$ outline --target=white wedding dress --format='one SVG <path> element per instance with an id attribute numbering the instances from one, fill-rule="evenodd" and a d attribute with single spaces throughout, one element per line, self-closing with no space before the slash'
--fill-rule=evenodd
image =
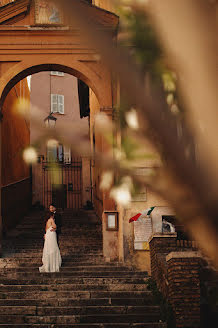
<path id="1" fill-rule="evenodd" d="M 45 238 L 42 260 L 43 265 L 39 268 L 40 273 L 47 272 L 59 272 L 60 266 L 61 268 L 61 263 L 62 261 L 59 248 L 57 242 L 57 238 L 56 233 L 55 231 L 51 231 L 52 227 L 51 227 L 46 231 Z"/>

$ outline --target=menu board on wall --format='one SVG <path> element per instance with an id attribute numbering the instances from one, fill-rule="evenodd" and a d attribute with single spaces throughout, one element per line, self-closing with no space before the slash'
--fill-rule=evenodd
<path id="1" fill-rule="evenodd" d="M 137 250 L 149 250 L 149 245 L 148 241 L 150 237 L 152 234 L 152 225 L 151 218 L 146 218 L 148 217 L 140 219 L 140 221 L 135 221 L 134 224 L 134 249 Z"/>

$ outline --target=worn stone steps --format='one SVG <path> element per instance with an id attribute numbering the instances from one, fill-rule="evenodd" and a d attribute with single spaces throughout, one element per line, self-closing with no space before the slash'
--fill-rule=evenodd
<path id="1" fill-rule="evenodd" d="M 124 323 L 150 323 L 159 321 L 159 313 L 153 312 L 150 313 L 138 314 L 126 314 L 121 313 L 117 314 L 104 314 L 82 315 L 74 315 L 42 316 L 36 316 L 25 314 L 27 315 L 0 315 L 0 323 L 4 323 L 25 324 L 25 323 L 34 324 L 66 324 L 64 325 L 79 323 L 117 323 L 115 322 Z"/>
<path id="2" fill-rule="evenodd" d="M 66 260 L 70 259 L 72 261 L 79 261 L 82 259 L 83 261 L 88 260 L 94 260 L 95 262 L 103 259 L 103 254 L 87 254 L 85 255 L 81 254 L 75 255 L 71 255 L 70 251 L 66 252 L 67 251 L 63 252 L 62 253 L 62 257 Z M 10 254 L 9 252 L 11 258 L 21 259 L 23 258 L 27 258 L 29 262 L 32 259 L 41 259 L 42 257 L 42 251 L 39 252 L 31 253 L 26 252 L 24 253 L 19 253 Z"/>
<path id="3" fill-rule="evenodd" d="M 93 264 L 92 266 L 86 265 L 82 265 L 70 266 L 66 265 L 66 266 L 61 268 L 60 270 L 66 271 L 87 272 L 96 272 L 101 273 L 105 271 L 116 272 L 118 271 L 123 273 L 123 274 L 127 273 L 134 274 L 132 273 L 137 273 L 143 275 L 143 276 L 147 276 L 147 271 L 138 271 L 133 268 L 123 266 L 118 263 L 105 263 L 100 265 L 98 264 Z M 8 268 L 4 268 L 2 265 L 1 272 L 5 271 L 10 272 L 25 272 L 25 273 L 29 272 L 33 272 L 39 268 L 37 266 L 33 267 Z M 52 275 L 55 273 L 47 273 Z"/>
<path id="4" fill-rule="evenodd" d="M 79 285 L 83 284 L 89 286 L 89 285 L 116 284 L 138 284 L 136 285 L 144 284 L 147 280 L 147 278 L 139 277 L 140 278 L 130 277 L 108 277 L 104 278 L 100 277 L 73 277 L 75 276 L 69 277 L 53 277 L 46 275 L 38 275 L 38 277 L 34 278 L 15 278 L 16 279 L 10 278 L 9 282 L 7 278 L 0 278 L 0 285 L 2 286 L 6 284 L 7 285 L 15 286 L 20 285 L 24 285 L 24 286 L 28 285 L 51 284 L 59 284 L 57 285 L 64 284 L 75 285 L 75 284 Z"/>
<path id="5" fill-rule="evenodd" d="M 29 268 L 38 268 L 40 265 L 41 267 L 41 261 L 38 260 L 40 259 L 32 260 L 30 262 L 22 260 L 23 261 L 20 261 L 16 259 L 16 260 L 13 261 L 13 260 L 6 262 L 2 263 L 1 266 L 3 268 L 22 268 L 28 265 Z M 63 262 L 62 267 L 62 268 L 69 267 L 77 267 L 85 265 L 85 266 L 90 265 L 90 266 L 100 264 L 104 264 L 103 259 L 100 263 L 100 261 L 93 262 L 95 261 L 90 262 L 90 261 L 83 262 L 77 261 L 79 262 L 73 262 L 69 261 Z"/>
<path id="6" fill-rule="evenodd" d="M 65 306 L 67 307 L 59 306 L 49 306 L 51 307 L 43 306 L 33 306 L 27 305 L 29 306 L 0 306 L 0 319 L 2 315 L 19 315 L 24 313 L 28 315 L 37 316 L 60 316 L 64 314 L 65 316 L 80 315 L 100 315 L 104 314 L 105 315 L 110 314 L 108 315 L 119 314 L 138 314 L 145 315 L 152 314 L 152 316 L 159 316 L 160 312 L 160 308 L 154 305 L 134 306 L 116 306 L 112 305 L 102 306 L 103 305 L 97 306 Z"/>
<path id="7" fill-rule="evenodd" d="M 146 289 L 146 285 L 142 284 L 121 283 L 113 284 L 108 283 L 108 284 L 100 284 L 96 283 L 90 284 L 83 285 L 85 284 L 68 284 L 70 283 L 56 284 L 51 282 L 49 285 L 34 284 L 20 285 L 12 285 L 10 284 L 6 285 L 1 285 L 0 291 L 4 292 L 29 291 L 45 290 L 52 291 L 87 291 L 98 290 L 111 291 L 122 291 L 131 290 L 142 291 Z"/>
<path id="8" fill-rule="evenodd" d="M 51 277 L 60 278 L 65 278 L 70 277 L 68 278 L 72 281 L 74 274 L 78 279 L 85 278 L 119 278 L 140 279 L 145 277 L 147 275 L 143 275 L 140 271 L 140 273 L 133 273 L 114 271 L 106 272 L 108 271 L 102 272 L 80 272 L 64 271 L 62 268 L 61 272 L 52 274 Z M 24 275 L 25 275 L 27 279 L 38 279 L 39 273 L 37 269 L 36 269 L 32 272 L 24 272 L 24 271 L 19 273 L 15 272 L 2 272 L 2 278 L 18 279 L 18 280 L 22 279 Z M 46 274 L 42 274 L 42 276 L 47 276 L 48 274 L 44 273 Z M 44 279 L 48 279 L 50 278 L 46 278 Z"/>
<path id="9" fill-rule="evenodd" d="M 166 328 L 165 324 L 160 322 L 161 318 L 160 307 L 156 305 L 153 295 L 147 288 L 148 274 L 118 262 L 106 263 L 102 251 L 102 234 L 98 219 L 93 212 L 80 211 L 76 212 L 67 211 L 63 216 L 63 223 L 62 232 L 59 241 L 63 264 L 59 273 L 39 273 L 38 269 L 41 264 L 43 245 L 43 226 L 44 214 L 40 212 L 35 212 L 27 217 L 3 242 L 3 256 L 0 260 L 0 327 L 14 327 L 67 328 L 71 327 L 78 328 L 128 328 Z"/>
<path id="10" fill-rule="evenodd" d="M 35 290 L 31 291 L 23 291 L 11 292 L 13 291 L 0 292 L 0 299 L 32 299 L 32 298 L 41 300 L 65 298 L 89 299 L 108 298 L 119 298 L 117 299 L 124 298 L 147 298 L 150 293 L 149 291 L 138 291 L 134 290 L 124 291 L 107 291 L 103 290 L 91 291 L 83 290 L 85 291 L 71 291 L 67 290 L 65 291 L 61 290 L 57 291 L 45 290 Z"/>
<path id="11" fill-rule="evenodd" d="M 0 299 L 0 306 L 5 306 L 3 307 L 10 306 L 36 306 L 47 307 L 51 306 L 53 307 L 58 306 L 62 307 L 73 306 L 126 306 L 134 306 L 153 305 L 154 303 L 152 294 L 148 292 L 147 297 L 145 298 L 128 298 L 130 299 L 122 298 L 104 298 L 82 299 L 68 299 L 63 298 L 43 300 L 39 299 Z"/>

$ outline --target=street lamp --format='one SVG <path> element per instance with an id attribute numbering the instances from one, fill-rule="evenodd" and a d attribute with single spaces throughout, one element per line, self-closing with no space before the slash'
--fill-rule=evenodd
<path id="1" fill-rule="evenodd" d="M 52 113 L 50 113 L 49 116 L 44 119 L 45 125 L 48 127 L 55 127 L 57 119 L 57 118 L 52 115 Z"/>

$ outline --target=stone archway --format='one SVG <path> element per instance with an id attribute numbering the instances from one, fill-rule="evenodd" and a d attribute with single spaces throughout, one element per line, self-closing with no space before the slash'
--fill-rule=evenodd
<path id="1" fill-rule="evenodd" d="M 0 111 L 6 96 L 12 87 L 19 81 L 28 75 L 36 73 L 40 71 L 59 70 L 73 75 L 82 80 L 93 90 L 99 103 L 99 110 L 105 112 L 111 120 L 114 106 L 113 101 L 112 79 L 111 72 L 104 66 L 95 50 L 83 42 L 79 28 L 71 28 L 66 24 L 52 26 L 52 24 L 46 25 L 40 25 L 36 22 L 35 7 L 34 1 L 22 0 L 9 1 L 6 6 L 0 7 Z M 91 5 L 90 13 L 103 29 L 111 30 L 111 38 L 116 37 L 117 28 L 119 19 L 116 15 Z M 102 195 L 102 213 L 106 210 L 115 210 L 114 202 L 109 199 L 106 195 Z M 117 254 L 111 254 L 106 244 L 105 247 L 105 256 L 109 258 L 116 258 Z M 108 146 L 102 141 L 102 151 L 108 152 Z M 103 224 L 103 240 L 107 233 L 105 224 Z M 117 240 L 118 236 L 115 232 L 113 238 Z M 105 221 L 104 214 L 102 219 Z M 2 229 L 0 225 L 0 233 Z M 89 4 L 84 3 L 84 6 Z"/>
<path id="2" fill-rule="evenodd" d="M 15 64 L 12 62 L 10 66 L 4 74 L 0 76 L 0 110 L 3 103 L 7 95 L 11 88 L 15 85 L 21 80 L 29 75 L 43 71 L 61 71 L 73 75 L 78 78 L 82 80 L 92 89 L 96 96 L 99 102 L 101 108 L 112 108 L 112 95 L 110 75 L 108 71 L 102 72 L 104 69 L 100 63 L 93 61 L 93 67 L 90 65 L 80 61 L 81 60 L 73 60 L 70 58 L 66 58 L 63 62 L 63 59 L 59 56 L 54 55 L 48 59 L 47 57 L 41 58 L 34 56 Z M 98 74 L 98 70 L 102 74 Z"/>

